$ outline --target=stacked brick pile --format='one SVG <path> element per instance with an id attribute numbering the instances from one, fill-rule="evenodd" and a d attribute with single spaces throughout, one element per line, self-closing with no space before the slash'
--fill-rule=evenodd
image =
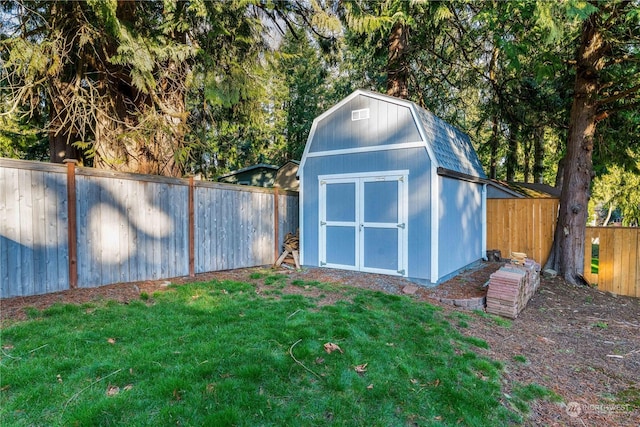
<path id="1" fill-rule="evenodd" d="M 486 312 L 499 315 L 510 318 L 515 319 L 524 308 L 539 286 L 540 282 L 540 265 L 531 259 L 526 258 L 519 264 L 507 264 L 491 275 L 488 288 L 486 300 Z"/>

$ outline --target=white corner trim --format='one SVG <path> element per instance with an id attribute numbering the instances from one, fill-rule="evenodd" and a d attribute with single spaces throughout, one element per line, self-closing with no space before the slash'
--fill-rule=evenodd
<path id="1" fill-rule="evenodd" d="M 431 210 L 431 252 L 430 281 L 434 284 L 438 282 L 439 268 L 439 234 L 440 212 L 440 178 L 437 174 L 437 169 L 433 163 L 431 166 Z"/>
<path id="2" fill-rule="evenodd" d="M 482 185 L 481 200 L 481 221 L 482 233 L 481 254 L 481 258 L 486 258 L 487 242 L 487 185 L 486 183 Z"/>
<path id="3" fill-rule="evenodd" d="M 299 241 L 298 245 L 298 249 L 300 257 L 300 266 L 304 266 L 304 234 L 305 236 L 304 227 L 304 187 L 303 182 L 304 178 L 304 174 L 300 176 L 300 190 L 298 193 L 298 237 Z"/>

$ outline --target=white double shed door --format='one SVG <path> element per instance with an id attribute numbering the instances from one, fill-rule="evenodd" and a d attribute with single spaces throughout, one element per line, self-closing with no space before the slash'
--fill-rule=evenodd
<path id="1" fill-rule="evenodd" d="M 407 276 L 408 228 L 408 171 L 386 171 L 351 174 L 327 175 L 319 175 L 319 215 L 320 219 L 319 238 L 320 265 L 334 268 L 403 276 Z"/>

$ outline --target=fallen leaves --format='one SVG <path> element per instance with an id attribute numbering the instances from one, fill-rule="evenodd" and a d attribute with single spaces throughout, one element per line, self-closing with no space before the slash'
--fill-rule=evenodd
<path id="1" fill-rule="evenodd" d="M 114 396 L 120 393 L 121 390 L 118 386 L 110 384 L 107 388 L 106 393 L 107 396 Z M 122 388 L 122 391 L 127 391 L 132 390 L 133 386 L 132 384 L 128 384 Z"/>
<path id="2" fill-rule="evenodd" d="M 430 387 L 428 386 L 437 387 L 440 385 L 440 380 L 438 379 L 431 383 L 427 383 L 423 384 L 417 379 L 410 379 L 411 384 L 415 385 L 421 388 Z"/>
<path id="3" fill-rule="evenodd" d="M 110 385 L 109 385 L 107 389 L 106 394 L 108 396 L 112 396 L 116 395 L 120 392 L 120 388 L 118 386 Z"/>
<path id="4" fill-rule="evenodd" d="M 354 367 L 355 372 L 359 374 L 363 374 L 366 373 L 368 363 L 363 363 L 365 364 L 358 365 Z"/>
<path id="5" fill-rule="evenodd" d="M 108 337 L 107 342 L 110 344 L 114 345 L 116 343 L 116 339 L 114 338 L 109 338 Z"/>
<path id="6" fill-rule="evenodd" d="M 555 344 L 555 341 L 546 337 L 543 337 L 539 336 L 538 339 L 538 341 L 548 344 Z"/>
<path id="7" fill-rule="evenodd" d="M 329 354 L 330 354 L 335 351 L 339 351 L 340 353 L 344 353 L 342 349 L 336 344 L 334 343 L 329 342 L 324 344 L 324 350 Z"/>

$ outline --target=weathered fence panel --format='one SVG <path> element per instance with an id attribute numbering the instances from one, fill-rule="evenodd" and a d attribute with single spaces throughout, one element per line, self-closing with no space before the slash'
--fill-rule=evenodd
<path id="1" fill-rule="evenodd" d="M 585 279 L 593 284 L 597 284 L 599 290 L 606 291 L 621 295 L 640 297 L 640 228 L 614 227 L 587 227 L 586 232 L 584 275 Z M 592 257 L 598 260 L 597 273 L 592 273 Z M 598 245 L 598 252 L 593 251 L 595 245 Z"/>
<path id="2" fill-rule="evenodd" d="M 542 265 L 546 262 L 552 247 L 559 205 L 559 199 L 487 199 L 487 249 L 497 249 L 501 251 L 503 257 L 508 258 L 512 252 L 523 252 Z"/>
<path id="3" fill-rule="evenodd" d="M 78 287 L 92 287 L 115 283 L 183 276 L 189 274 L 188 243 L 188 183 L 184 180 L 129 174 L 114 174 L 88 169 L 78 169 L 77 178 Z"/>
<path id="4" fill-rule="evenodd" d="M 2 297 L 46 293 L 67 289 L 69 282 L 67 235 L 66 168 L 59 165 L 33 164 L 31 168 L 25 169 L 24 162 L 3 160 L 0 166 L 0 273 L 1 285 L 0 289 Z"/>
<path id="5" fill-rule="evenodd" d="M 298 226 L 298 193 L 258 188 L 172 178 L 111 172 L 34 162 L 0 159 L 0 297 L 35 295 L 67 289 L 75 283 L 80 287 L 92 287 L 114 283 L 169 278 L 204 272 L 271 264 L 275 260 L 284 235 L 288 232 L 295 232 Z"/>
<path id="6" fill-rule="evenodd" d="M 195 189 L 195 241 L 196 258 L 195 273 L 214 271 L 274 263 L 274 243 L 275 239 L 274 228 L 274 191 L 252 187 L 234 186 L 205 182 L 197 182 Z M 286 198 L 298 198 L 294 193 L 290 193 Z"/>

